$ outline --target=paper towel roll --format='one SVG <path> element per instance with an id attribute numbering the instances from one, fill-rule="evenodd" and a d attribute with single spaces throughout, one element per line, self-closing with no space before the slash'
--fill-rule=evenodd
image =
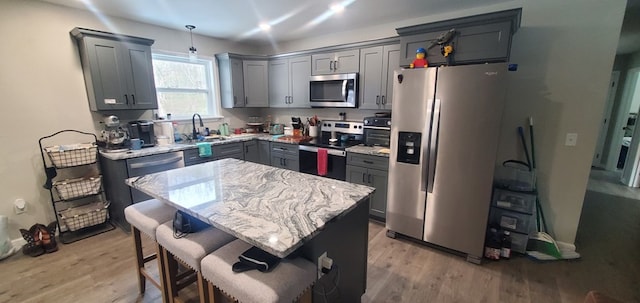
<path id="1" fill-rule="evenodd" d="M 172 122 L 161 121 L 158 121 L 154 122 L 154 133 L 158 136 L 165 136 L 169 138 L 169 142 L 171 143 L 175 142 L 174 134 L 173 130 L 173 126 Z"/>

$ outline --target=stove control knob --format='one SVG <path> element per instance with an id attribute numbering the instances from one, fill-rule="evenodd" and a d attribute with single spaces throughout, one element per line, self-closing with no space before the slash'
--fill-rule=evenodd
<path id="1" fill-rule="evenodd" d="M 387 125 L 390 126 L 391 126 L 391 121 L 387 121 Z"/>
<path id="2" fill-rule="evenodd" d="M 368 125 L 369 124 L 369 120 L 365 120 L 363 121 L 365 125 Z"/>

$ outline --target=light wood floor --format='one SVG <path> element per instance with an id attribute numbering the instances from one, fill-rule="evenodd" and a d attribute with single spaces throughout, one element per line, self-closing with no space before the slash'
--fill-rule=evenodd
<path id="1" fill-rule="evenodd" d="M 386 238 L 384 226 L 375 222 L 369 223 L 369 243 L 367 291 L 362 298 L 363 302 L 544 302 L 581 303 L 587 291 L 597 289 L 625 302 L 640 302 L 640 213 L 627 213 L 627 217 L 635 220 L 636 224 L 619 229 L 612 223 L 591 224 L 582 222 L 578 231 L 577 246 L 582 258 L 575 261 L 536 262 L 524 257 L 485 263 L 479 266 L 466 262 L 463 257 L 404 239 Z M 135 276 L 131 237 L 120 230 L 116 230 L 68 245 L 61 245 L 58 252 L 33 258 L 18 254 L 0 262 L 0 302 L 160 302 L 160 293 L 150 284 L 144 297 L 139 297 Z M 601 214 L 610 212 L 608 203 L 596 203 L 590 210 L 583 210 L 584 216 L 591 216 L 589 221 L 597 221 Z M 187 289 L 187 302 L 197 302 L 194 289 Z M 328 296 L 327 302 L 338 302 L 340 298 Z M 599 237 L 608 237 L 608 242 L 599 243 Z M 608 227 L 612 230 L 613 235 L 607 235 Z"/>

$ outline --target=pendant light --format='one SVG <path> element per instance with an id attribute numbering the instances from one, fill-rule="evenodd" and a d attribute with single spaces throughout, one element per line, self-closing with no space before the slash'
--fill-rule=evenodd
<path id="1" fill-rule="evenodd" d="M 191 46 L 189 49 L 189 58 L 191 61 L 195 61 L 197 58 L 197 51 L 195 47 L 193 45 L 193 39 L 192 30 L 196 28 L 194 25 L 187 25 L 185 26 L 188 30 L 189 28 L 191 39 Z"/>

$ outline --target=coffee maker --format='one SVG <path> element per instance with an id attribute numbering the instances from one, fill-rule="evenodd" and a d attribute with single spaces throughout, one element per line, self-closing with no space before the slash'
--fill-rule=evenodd
<path id="1" fill-rule="evenodd" d="M 131 139 L 139 139 L 143 142 L 142 147 L 151 147 L 155 145 L 156 139 L 154 133 L 154 125 L 153 121 L 145 120 L 138 120 L 136 121 L 132 121 L 128 123 L 129 135 Z"/>

